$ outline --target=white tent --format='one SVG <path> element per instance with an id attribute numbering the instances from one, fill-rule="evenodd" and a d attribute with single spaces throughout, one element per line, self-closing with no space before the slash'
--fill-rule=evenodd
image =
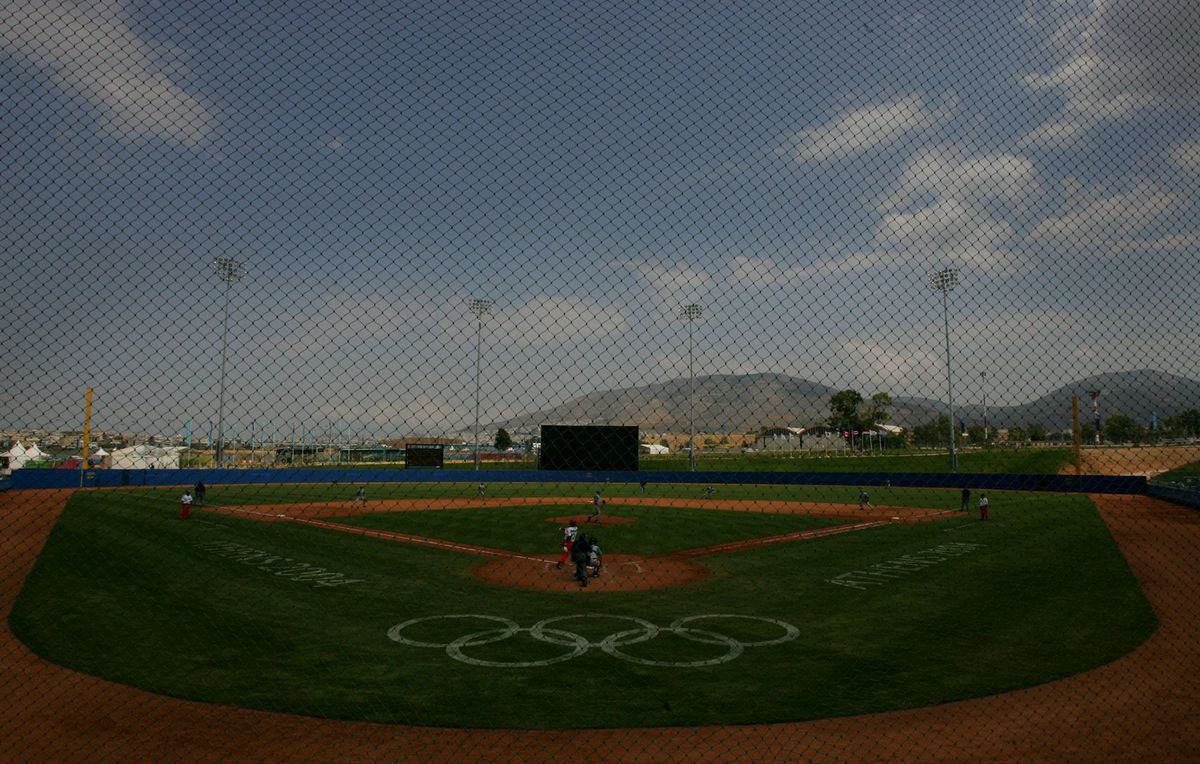
<path id="1" fill-rule="evenodd" d="M 179 469 L 179 454 L 183 449 L 179 447 L 171 447 L 165 448 L 142 444 L 113 451 L 111 455 L 111 469 Z"/>
<path id="2" fill-rule="evenodd" d="M 19 469 L 25 466 L 26 462 L 39 460 L 48 458 L 48 455 L 40 450 L 36 443 L 32 443 L 28 448 L 22 446 L 18 440 L 10 449 L 7 453 L 9 468 L 11 470 Z"/>
<path id="3" fill-rule="evenodd" d="M 660 444 L 642 443 L 638 445 L 640 453 L 653 454 L 665 454 L 669 453 L 669 448 Z"/>

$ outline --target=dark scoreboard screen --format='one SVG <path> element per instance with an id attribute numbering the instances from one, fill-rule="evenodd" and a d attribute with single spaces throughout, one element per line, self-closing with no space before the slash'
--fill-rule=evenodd
<path id="1" fill-rule="evenodd" d="M 639 438 L 639 428 L 635 426 L 606 426 L 542 425 L 539 467 L 544 470 L 591 470 L 634 471 L 638 470 Z"/>
<path id="2" fill-rule="evenodd" d="M 410 444 L 405 446 L 405 468 L 442 468 L 444 463 L 444 446 L 440 444 Z"/>

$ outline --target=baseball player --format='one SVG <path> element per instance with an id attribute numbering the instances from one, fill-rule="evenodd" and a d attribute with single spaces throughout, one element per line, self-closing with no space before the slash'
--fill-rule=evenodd
<path id="1" fill-rule="evenodd" d="M 181 498 L 181 519 L 188 519 L 193 498 L 190 492 L 185 489 L 185 491 Z"/>
<path id="2" fill-rule="evenodd" d="M 980 519 L 986 522 L 989 518 L 989 501 L 986 493 L 982 493 L 978 505 L 980 513 Z"/>
<path id="3" fill-rule="evenodd" d="M 859 509 L 864 510 L 870 506 L 870 498 L 868 493 L 864 489 L 860 489 L 859 500 Z"/>
<path id="4" fill-rule="evenodd" d="M 589 568 L 591 577 L 599 577 L 602 566 L 602 551 L 598 539 L 594 538 L 590 538 L 590 546 L 588 568 Z"/>
<path id="5" fill-rule="evenodd" d="M 592 511 L 588 519 L 588 523 L 601 523 L 601 518 L 602 510 L 607 501 L 601 498 L 601 494 L 598 490 L 594 495 L 592 505 Z"/>
<path id="6" fill-rule="evenodd" d="M 563 533 L 562 548 L 562 554 L 555 568 L 561 569 L 563 565 L 571 556 L 578 529 L 577 524 L 575 520 L 571 520 L 567 526 L 560 529 Z"/>
<path id="7" fill-rule="evenodd" d="M 575 573 L 573 577 L 580 582 L 581 587 L 586 587 L 588 584 L 588 564 L 590 560 L 591 546 L 591 542 L 585 534 L 580 533 L 573 545 L 571 556 L 572 561 L 575 565 Z"/>
<path id="8" fill-rule="evenodd" d="M 359 487 L 357 491 L 355 496 L 354 503 L 366 505 L 365 487 Z"/>

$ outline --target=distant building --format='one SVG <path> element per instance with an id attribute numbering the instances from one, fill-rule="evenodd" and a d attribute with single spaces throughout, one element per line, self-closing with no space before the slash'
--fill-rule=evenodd
<path id="1" fill-rule="evenodd" d="M 789 451 L 802 450 L 804 446 L 804 440 L 805 428 L 791 427 L 775 427 L 763 429 L 755 441 L 755 450 L 772 451 Z"/>
<path id="2" fill-rule="evenodd" d="M 756 439 L 754 445 L 755 450 L 766 451 L 817 451 L 844 450 L 849 447 L 846 438 L 838 431 L 825 425 L 816 425 L 810 428 L 784 427 L 767 428 L 763 430 Z"/>

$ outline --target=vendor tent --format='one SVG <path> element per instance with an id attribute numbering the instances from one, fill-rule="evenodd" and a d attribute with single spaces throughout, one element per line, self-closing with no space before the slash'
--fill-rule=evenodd
<path id="1" fill-rule="evenodd" d="M 111 469 L 179 469 L 179 452 L 184 449 L 177 447 L 160 447 L 144 444 L 116 450 L 111 453 Z"/>
<path id="2" fill-rule="evenodd" d="M 48 458 L 47 454 L 39 449 L 36 443 L 31 443 L 30 447 L 24 447 L 18 440 L 7 453 L 9 470 L 14 470 L 19 469 L 25 466 L 27 462 L 41 460 Z"/>

